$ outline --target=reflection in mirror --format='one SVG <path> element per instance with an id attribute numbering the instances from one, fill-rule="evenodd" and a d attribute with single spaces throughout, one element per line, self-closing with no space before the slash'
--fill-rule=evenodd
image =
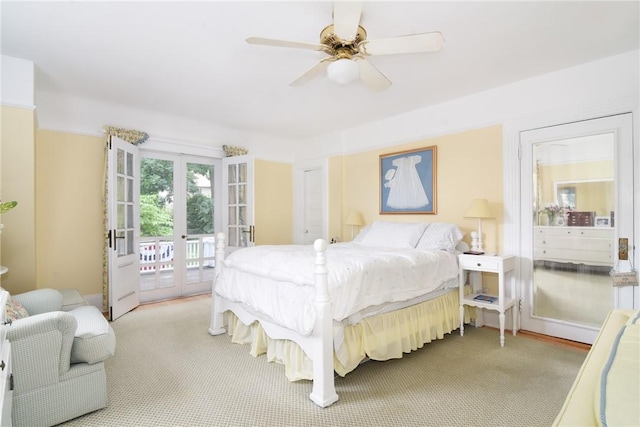
<path id="1" fill-rule="evenodd" d="M 576 205 L 576 186 L 563 183 L 556 183 L 556 191 L 557 195 L 556 199 L 559 206 L 564 209 L 575 209 Z"/>
<path id="2" fill-rule="evenodd" d="M 608 179 L 603 179 L 572 181 L 559 181 L 555 182 L 556 203 L 562 208 L 568 211 L 576 210 L 581 211 L 595 212 L 597 216 L 607 216 L 614 210 L 614 182 L 612 178 Z M 613 166 L 611 161 L 604 166 L 606 167 Z"/>
<path id="3" fill-rule="evenodd" d="M 592 326 L 599 326 L 613 305 L 613 300 L 608 273 L 613 265 L 614 218 L 614 135 L 610 133 L 568 139 L 542 142 L 533 145 L 534 198 L 533 202 L 534 228 L 533 316 Z"/>

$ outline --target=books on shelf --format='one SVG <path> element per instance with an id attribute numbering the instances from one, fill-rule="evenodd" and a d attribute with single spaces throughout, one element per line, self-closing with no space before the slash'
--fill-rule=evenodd
<path id="1" fill-rule="evenodd" d="M 473 299 L 477 301 L 492 303 L 498 300 L 498 298 L 493 296 L 481 294 L 478 295 L 473 298 Z"/>

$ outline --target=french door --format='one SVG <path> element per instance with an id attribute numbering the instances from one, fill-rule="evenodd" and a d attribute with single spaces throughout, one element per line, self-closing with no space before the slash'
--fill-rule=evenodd
<path id="1" fill-rule="evenodd" d="M 139 260 L 140 296 L 141 303 L 210 292 L 214 275 L 215 257 L 215 232 L 220 220 L 220 215 L 214 202 L 220 192 L 220 159 L 146 151 L 142 150 L 140 164 L 140 183 L 141 191 Z"/>
<path id="2" fill-rule="evenodd" d="M 521 162 L 521 197 L 523 257 L 522 274 L 524 285 L 522 328 L 528 330 L 581 342 L 592 343 L 608 312 L 614 308 L 632 308 L 634 299 L 634 287 L 613 287 L 609 274 L 612 268 L 628 272 L 632 267 L 630 262 L 619 258 L 618 250 L 620 239 L 627 239 L 629 248 L 634 248 L 634 178 L 632 117 L 630 113 L 521 132 L 522 157 Z M 629 259 L 634 259 L 635 253 L 629 253 Z"/>
<path id="3" fill-rule="evenodd" d="M 244 155 L 224 158 L 222 164 L 222 177 L 223 183 L 222 194 L 225 205 L 223 216 L 224 231 L 227 240 L 225 246 L 229 252 L 239 248 L 255 245 L 254 204 L 254 163 L 251 155 Z"/>
<path id="4" fill-rule="evenodd" d="M 110 136 L 108 143 L 109 150 L 108 157 L 108 199 L 107 203 L 108 217 L 108 234 L 109 292 L 109 316 L 112 321 L 116 319 L 139 305 L 138 268 L 137 246 L 138 242 L 139 173 L 138 164 L 138 148 L 133 145 L 118 138 Z"/>

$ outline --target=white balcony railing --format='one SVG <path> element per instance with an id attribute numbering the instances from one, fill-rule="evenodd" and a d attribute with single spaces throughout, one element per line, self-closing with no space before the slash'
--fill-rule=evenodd
<path id="1" fill-rule="evenodd" d="M 173 241 L 169 241 L 162 237 L 157 237 L 153 238 L 142 238 L 139 247 L 140 273 L 146 273 L 155 272 L 156 270 L 165 271 L 174 269 L 175 250 Z M 187 268 L 196 268 L 202 265 L 207 268 L 213 268 L 215 265 L 215 237 L 211 236 L 201 236 L 196 239 L 192 238 L 186 242 L 186 251 L 185 255 Z"/>

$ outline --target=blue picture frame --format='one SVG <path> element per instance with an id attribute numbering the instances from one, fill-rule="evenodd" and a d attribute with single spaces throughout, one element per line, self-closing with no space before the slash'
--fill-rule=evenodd
<path id="1" fill-rule="evenodd" d="M 436 185 L 436 163 L 437 146 L 428 147 L 380 155 L 380 175 L 379 179 L 380 193 L 380 214 L 437 214 Z"/>

